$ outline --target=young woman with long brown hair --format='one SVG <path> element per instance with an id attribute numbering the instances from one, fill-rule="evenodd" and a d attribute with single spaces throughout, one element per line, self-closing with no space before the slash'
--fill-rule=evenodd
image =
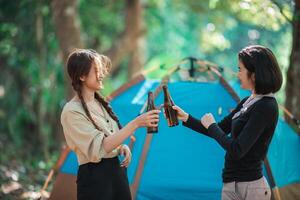
<path id="1" fill-rule="evenodd" d="M 76 94 L 64 107 L 61 116 L 61 121 L 66 141 L 69 147 L 76 153 L 79 164 L 79 168 L 77 178 L 77 196 L 78 200 L 97 200 L 101 199 L 106 200 L 130 200 L 131 196 L 127 176 L 124 168 L 127 167 L 131 159 L 131 153 L 127 145 L 122 145 L 125 139 L 132 135 L 137 128 L 142 127 L 153 127 L 157 126 L 159 119 L 159 110 L 154 110 L 141 115 L 129 122 L 126 126 L 122 127 L 117 116 L 115 114 L 109 104 L 98 92 L 103 86 L 103 78 L 108 74 L 111 67 L 111 62 L 109 58 L 103 55 L 98 54 L 96 51 L 88 49 L 78 49 L 71 53 L 68 58 L 67 65 L 67 70 L 72 82 L 73 88 Z M 117 156 L 120 154 L 126 154 L 124 159 L 121 164 Z"/>

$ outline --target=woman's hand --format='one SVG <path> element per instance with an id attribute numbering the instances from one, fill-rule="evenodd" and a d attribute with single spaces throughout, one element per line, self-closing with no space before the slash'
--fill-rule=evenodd
<path id="1" fill-rule="evenodd" d="M 133 123 L 138 127 L 156 127 L 158 126 L 159 118 L 159 113 L 162 111 L 158 110 L 152 110 L 140 115 L 133 120 Z"/>
<path id="2" fill-rule="evenodd" d="M 188 120 L 189 114 L 184 111 L 184 110 L 179 107 L 175 105 L 176 106 L 172 106 L 173 109 L 177 111 L 177 118 L 182 121 L 185 122 Z"/>
<path id="3" fill-rule="evenodd" d="M 122 145 L 121 145 L 119 149 L 119 153 L 120 155 L 124 155 L 125 156 L 122 162 L 121 163 L 121 167 L 125 167 L 127 168 L 131 161 L 132 155 L 130 150 L 128 146 L 124 144 Z"/>
<path id="4" fill-rule="evenodd" d="M 210 113 L 206 113 L 206 114 L 202 116 L 201 121 L 202 124 L 207 130 L 208 128 L 211 124 L 215 123 L 215 120 L 212 114 Z"/>

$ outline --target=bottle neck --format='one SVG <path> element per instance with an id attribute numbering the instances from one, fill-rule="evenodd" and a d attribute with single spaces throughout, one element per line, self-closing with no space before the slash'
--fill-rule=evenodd
<path id="1" fill-rule="evenodd" d="M 154 104 L 153 95 L 152 94 L 148 94 L 148 103 L 147 101 L 148 105 L 147 107 L 150 109 L 153 109 L 154 108 Z"/>
<path id="2" fill-rule="evenodd" d="M 173 102 L 168 89 L 165 87 L 163 88 L 164 94 L 164 102 L 169 104 L 172 105 L 173 103 Z"/>
<path id="3" fill-rule="evenodd" d="M 163 90 L 165 94 L 165 96 L 169 96 L 169 92 L 167 88 L 165 87 L 163 87 Z"/>

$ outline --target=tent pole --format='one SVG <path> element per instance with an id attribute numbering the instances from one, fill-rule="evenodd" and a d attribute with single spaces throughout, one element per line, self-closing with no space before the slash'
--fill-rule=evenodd
<path id="1" fill-rule="evenodd" d="M 279 188 L 276 186 L 274 178 L 272 172 L 269 162 L 268 158 L 266 157 L 264 161 L 265 166 L 266 168 L 267 174 L 269 178 L 270 182 L 270 186 L 271 186 L 274 197 L 275 200 L 281 200 L 280 191 L 279 193 Z"/>
<path id="2" fill-rule="evenodd" d="M 122 85 L 117 89 L 112 92 L 111 94 L 106 97 L 106 99 L 107 101 L 111 101 L 126 90 L 133 85 L 134 85 L 144 80 L 145 80 L 145 76 L 142 74 L 140 74 L 138 75 L 133 78 L 128 82 Z"/>
<path id="3" fill-rule="evenodd" d="M 145 162 L 150 146 L 152 140 L 153 134 L 147 134 L 146 137 L 142 150 L 142 153 L 140 157 L 137 169 L 135 173 L 134 180 L 131 186 L 131 191 L 132 199 L 135 200 L 136 198 L 136 194 L 139 186 L 140 180 L 144 167 Z M 162 84 L 160 84 L 159 87 L 157 87 L 154 93 L 154 99 L 157 97 L 162 88 Z M 144 105 L 140 111 L 140 113 L 143 113 L 146 107 L 146 101 Z"/>
<path id="4" fill-rule="evenodd" d="M 143 147 L 142 154 L 140 157 L 137 169 L 135 173 L 134 180 L 131 186 L 131 190 L 132 198 L 134 200 L 136 199 L 136 195 L 139 185 L 144 166 L 147 156 L 150 146 L 152 140 L 153 134 L 147 134 L 146 137 Z M 164 77 L 162 81 L 159 86 L 155 89 L 154 96 L 154 100 L 158 95 L 159 93 L 162 89 L 162 85 L 167 84 L 169 80 L 170 75 L 177 71 L 179 68 L 180 63 L 179 65 L 172 67 L 168 70 L 168 72 Z M 146 106 L 147 102 L 145 102 L 140 112 L 141 114 L 146 108 Z"/>
<path id="5" fill-rule="evenodd" d="M 140 74 L 134 77 L 128 82 L 124 84 L 117 89 L 108 96 L 105 98 L 109 101 L 111 101 L 116 97 L 122 93 L 126 90 L 133 85 L 134 85 L 144 80 L 145 80 L 145 76 L 142 74 Z M 134 145 L 134 143 L 136 139 L 134 135 L 131 135 L 130 138 L 129 146 L 130 150 L 132 150 Z"/>
<path id="6" fill-rule="evenodd" d="M 61 151 L 59 159 L 57 161 L 50 171 L 46 179 L 40 192 L 40 199 L 42 199 L 46 196 L 45 192 L 48 186 L 48 185 L 52 178 L 54 174 L 61 166 L 65 160 L 67 156 L 70 151 L 70 149 L 66 146 L 64 145 Z"/>

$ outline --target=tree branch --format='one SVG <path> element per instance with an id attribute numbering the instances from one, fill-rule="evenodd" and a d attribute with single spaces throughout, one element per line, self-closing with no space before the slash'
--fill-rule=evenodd
<path id="1" fill-rule="evenodd" d="M 278 8 L 282 16 L 283 16 L 291 25 L 293 21 L 283 12 L 283 9 L 281 5 L 275 0 L 270 0 L 271 2 L 272 3 Z"/>
<path id="2" fill-rule="evenodd" d="M 126 0 L 126 16 L 124 22 L 125 20 L 125 29 L 120 36 L 119 39 L 114 42 L 112 46 L 108 51 L 104 52 L 107 56 L 111 58 L 113 66 L 111 70 L 111 74 L 115 74 L 115 71 L 118 71 L 119 66 L 121 62 L 124 57 L 130 54 L 135 50 L 136 46 L 134 45 L 140 37 L 141 37 L 145 34 L 146 30 L 142 26 L 142 16 L 141 14 L 142 10 L 142 6 L 140 0 Z"/>

